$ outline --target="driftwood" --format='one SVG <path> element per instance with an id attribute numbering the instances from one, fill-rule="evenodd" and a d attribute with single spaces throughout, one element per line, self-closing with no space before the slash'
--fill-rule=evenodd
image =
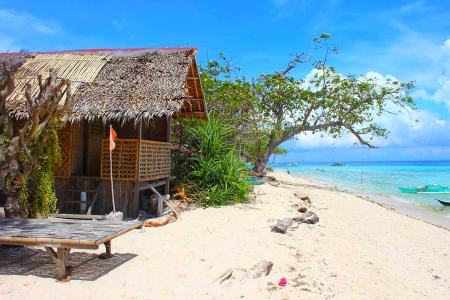
<path id="1" fill-rule="evenodd" d="M 272 230 L 271 231 L 285 234 L 288 229 L 292 226 L 293 222 L 293 220 L 289 218 L 285 218 L 280 222 L 278 222 L 278 224 L 271 226 Z"/>
<path id="2" fill-rule="evenodd" d="M 255 279 L 261 277 L 262 275 L 267 276 L 270 272 L 272 270 L 273 264 L 271 261 L 262 260 L 246 272 L 243 277 L 242 280 L 247 279 Z"/>
<path id="3" fill-rule="evenodd" d="M 314 224 L 318 222 L 319 222 L 319 218 L 315 213 L 310 211 L 298 217 L 294 217 L 292 220 L 298 223 L 301 223 Z"/>
<path id="4" fill-rule="evenodd" d="M 311 200 L 309 196 L 304 194 L 297 190 L 297 191 L 294 192 L 294 196 L 299 199 L 311 203 Z"/>
<path id="5" fill-rule="evenodd" d="M 144 220 L 144 225 L 147 227 L 158 227 L 163 226 L 176 221 L 176 218 L 173 216 L 169 215 L 165 215 L 160 217 L 146 220 L 145 222 Z"/>
<path id="6" fill-rule="evenodd" d="M 228 279 L 232 276 L 233 272 L 233 270 L 231 268 L 226 271 L 226 272 L 221 275 L 215 280 L 212 282 L 214 283 L 218 281 L 219 281 L 219 285 L 220 284 L 224 281 Z"/>
<path id="7" fill-rule="evenodd" d="M 174 214 L 176 218 L 180 218 L 181 219 L 180 213 L 166 200 L 169 200 L 164 198 L 154 187 L 150 186 L 150 190 L 155 193 L 155 194 L 161 198 L 164 203 L 165 204 L 171 209 Z M 170 199 L 170 196 L 167 197 Z"/>

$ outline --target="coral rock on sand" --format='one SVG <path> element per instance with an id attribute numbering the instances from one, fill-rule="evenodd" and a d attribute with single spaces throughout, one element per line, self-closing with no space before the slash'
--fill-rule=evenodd
<path id="1" fill-rule="evenodd" d="M 243 277 L 242 280 L 247 279 L 255 279 L 261 277 L 262 275 L 267 276 L 270 272 L 272 270 L 273 264 L 271 261 L 262 260 L 246 272 Z"/>
<path id="2" fill-rule="evenodd" d="M 304 213 L 302 216 L 296 217 L 293 218 L 294 221 L 300 223 L 314 224 L 318 222 L 319 222 L 319 218 L 315 213 L 310 211 L 311 212 Z"/>
<path id="3" fill-rule="evenodd" d="M 297 211 L 300 212 L 304 213 L 307 212 L 307 208 L 305 204 L 304 205 L 303 201 L 301 202 L 299 202 L 295 205 L 297 205 Z"/>
<path id="4" fill-rule="evenodd" d="M 285 234 L 288 229 L 292 226 L 293 222 L 293 220 L 289 218 L 286 218 L 284 219 L 276 224 L 276 225 L 271 226 L 271 231 Z"/>
<path id="5" fill-rule="evenodd" d="M 294 196 L 297 197 L 297 198 L 308 202 L 311 203 L 311 200 L 309 196 L 304 194 L 297 190 L 297 191 L 294 192 Z"/>

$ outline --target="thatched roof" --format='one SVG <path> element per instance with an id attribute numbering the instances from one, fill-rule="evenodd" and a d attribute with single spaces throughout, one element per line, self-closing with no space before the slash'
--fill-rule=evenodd
<path id="1" fill-rule="evenodd" d="M 130 49 L 120 50 L 106 49 L 30 54 L 0 54 L 0 61 L 6 61 L 8 66 L 12 66 L 16 82 L 16 91 L 9 97 L 7 105 L 12 115 L 20 120 L 27 117 L 24 94 L 26 83 L 31 83 L 35 94 L 38 90 L 37 75 L 41 74 L 45 78 L 48 74 L 48 69 L 54 69 L 57 73 L 57 77 L 71 80 L 74 103 L 72 120 L 89 119 L 87 120 L 100 119 L 107 121 L 113 120 L 123 122 L 131 120 L 137 122 L 142 119 L 149 119 L 155 116 L 167 116 L 171 115 L 195 117 L 206 117 L 206 112 L 203 95 L 195 59 L 196 48 L 165 48 L 161 49 Z M 0 79 L 4 76 L 0 66 Z"/>

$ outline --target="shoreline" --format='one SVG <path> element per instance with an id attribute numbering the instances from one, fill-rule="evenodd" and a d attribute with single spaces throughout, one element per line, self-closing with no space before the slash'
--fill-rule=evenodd
<path id="1" fill-rule="evenodd" d="M 288 174 L 280 170 L 274 170 L 274 173 L 280 173 L 290 175 L 293 177 L 308 181 L 315 185 L 323 186 L 337 191 L 354 195 L 364 200 L 378 204 L 385 208 L 396 212 L 402 215 L 437 226 L 438 227 L 450 230 L 450 218 L 421 206 L 416 204 L 400 201 L 393 198 L 389 198 L 369 193 L 361 192 L 334 182 L 314 179 L 307 177 L 301 175 L 303 174 Z"/>

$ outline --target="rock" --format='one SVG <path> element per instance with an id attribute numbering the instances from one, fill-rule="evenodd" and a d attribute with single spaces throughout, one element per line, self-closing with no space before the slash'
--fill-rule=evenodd
<path id="1" fill-rule="evenodd" d="M 298 202 L 297 205 L 297 211 L 303 213 L 307 212 L 307 208 L 305 204 L 302 203 L 304 202 Z"/>
<path id="2" fill-rule="evenodd" d="M 271 226 L 271 231 L 285 234 L 288 229 L 292 226 L 293 222 L 293 220 L 289 218 L 285 218 L 280 222 L 278 222 L 278 224 Z"/>
<path id="3" fill-rule="evenodd" d="M 270 261 L 263 260 L 261 261 L 255 265 L 244 274 L 243 279 L 255 279 L 261 277 L 262 275 L 266 276 L 270 273 L 271 269 L 272 271 L 273 263 Z"/>
<path id="4" fill-rule="evenodd" d="M 297 190 L 297 191 L 294 192 L 294 196 L 299 199 L 306 201 L 309 201 L 307 202 L 311 203 L 310 197 L 309 196 L 304 194 Z"/>
<path id="5" fill-rule="evenodd" d="M 314 224 L 318 222 L 319 222 L 319 218 L 315 213 L 310 211 L 311 212 L 304 213 L 302 216 L 296 217 L 293 218 L 294 221 L 300 223 Z"/>

